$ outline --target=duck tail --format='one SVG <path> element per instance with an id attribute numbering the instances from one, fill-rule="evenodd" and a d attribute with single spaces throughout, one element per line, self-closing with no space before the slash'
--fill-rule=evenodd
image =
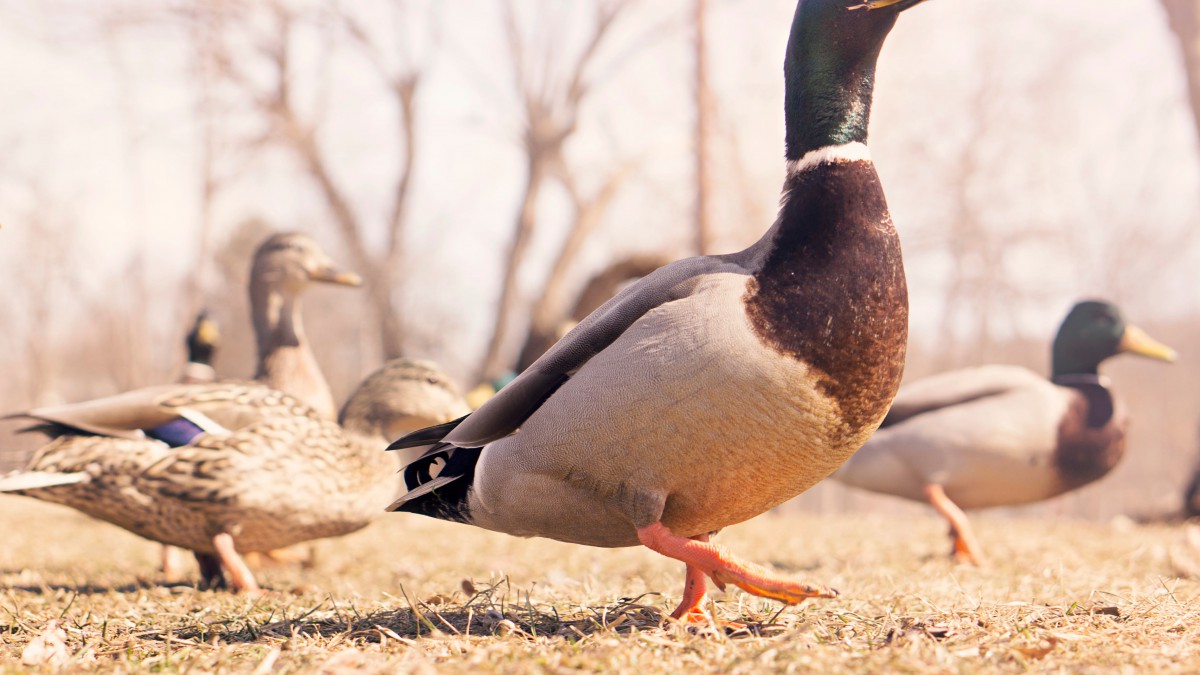
<path id="1" fill-rule="evenodd" d="M 409 433 L 392 442 L 388 447 L 387 451 L 427 448 L 441 441 L 462 422 L 469 417 L 469 413 L 456 419 L 437 425 L 420 429 Z"/>
<path id="2" fill-rule="evenodd" d="M 404 461 L 401 470 L 407 492 L 389 506 L 386 510 L 415 513 L 449 521 L 469 523 L 468 492 L 473 482 L 476 464 L 482 448 L 461 448 L 441 440 L 467 416 L 450 422 L 411 433 L 390 444 L 388 450 L 408 450 L 411 458 Z"/>
<path id="3" fill-rule="evenodd" d="M 75 484 L 90 481 L 90 476 L 83 472 L 62 473 L 35 471 L 27 472 L 16 472 L 0 477 L 0 493 L 24 491 L 52 487 Z"/>

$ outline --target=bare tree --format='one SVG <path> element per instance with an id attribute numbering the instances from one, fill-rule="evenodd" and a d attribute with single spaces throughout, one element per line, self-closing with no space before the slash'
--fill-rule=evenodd
<path id="1" fill-rule="evenodd" d="M 385 359 L 404 352 L 404 321 L 395 292 L 401 281 L 404 236 L 417 154 L 417 128 L 416 105 L 425 64 L 402 47 L 392 51 L 383 46 L 380 23 L 397 28 L 410 25 L 416 20 L 409 13 L 411 3 L 397 2 L 389 4 L 393 22 L 365 22 L 349 8 L 331 0 L 312 6 L 293 7 L 282 0 L 273 0 L 263 5 L 226 2 L 196 2 L 186 17 L 204 27 L 193 36 L 208 68 L 244 105 L 243 113 L 255 119 L 262 133 L 245 141 L 243 149 L 253 152 L 270 145 L 288 150 L 320 193 L 355 269 L 365 277 L 380 346 Z M 347 47 L 369 65 L 393 103 L 399 162 L 382 219 L 359 213 L 345 185 L 337 178 L 336 160 L 320 143 L 327 97 L 316 100 L 317 112 L 309 112 L 298 97 L 298 79 L 316 80 L 317 97 L 327 94 L 327 82 L 321 80 L 321 73 L 299 72 L 295 60 L 297 33 L 302 28 L 319 30 L 325 55 Z M 368 222 L 383 221 L 383 246 L 377 250 L 368 245 Z M 406 39 L 391 41 L 404 46 Z"/>
<path id="2" fill-rule="evenodd" d="M 182 10 L 192 16 L 185 26 L 190 39 L 190 71 L 196 90 L 194 109 L 200 155 L 200 172 L 198 227 L 196 242 L 196 264 L 187 282 L 184 316 L 188 320 L 202 309 L 215 267 L 212 260 L 214 252 L 215 210 L 220 193 L 233 181 L 229 171 L 222 171 L 222 158 L 232 150 L 220 124 L 225 112 L 215 91 L 219 80 L 215 59 L 210 58 L 213 47 L 210 42 L 217 33 L 217 27 L 212 25 L 215 15 L 209 12 L 197 11 L 197 7 L 186 7 Z"/>
<path id="3" fill-rule="evenodd" d="M 1168 21 L 1169 28 L 1176 37 L 1185 74 L 1188 98 L 1193 114 L 1193 120 L 1200 139 L 1200 4 L 1193 0 L 1160 0 Z"/>
<path id="4" fill-rule="evenodd" d="M 978 363 L 988 360 L 993 348 L 992 320 L 1000 313 L 1013 311 L 1025 291 L 1020 279 L 1013 279 L 1005 274 L 1004 259 L 1027 243 L 1048 238 L 1050 234 L 1038 223 L 1024 223 L 998 229 L 986 216 L 991 195 L 982 192 L 978 187 L 988 180 L 988 144 L 980 141 L 994 131 L 997 108 L 991 68 L 986 68 L 979 75 L 977 88 L 969 103 L 969 112 L 963 116 L 970 128 L 965 138 L 973 140 L 959 144 L 947 189 L 952 207 L 945 240 L 952 265 L 950 278 L 945 287 L 941 333 L 948 338 L 956 334 L 955 323 L 966 317 L 973 319 L 973 343 L 967 350 L 967 360 Z M 956 358 L 955 349 L 947 348 L 942 355 L 951 360 Z"/>
<path id="5" fill-rule="evenodd" d="M 62 397 L 61 378 L 63 366 L 55 330 L 61 324 L 56 319 L 67 294 L 76 288 L 77 278 L 72 262 L 74 253 L 71 243 L 75 238 L 75 222 L 63 215 L 41 185 L 30 180 L 28 186 L 33 199 L 24 219 L 28 238 L 25 251 L 17 260 L 21 268 L 13 277 L 22 279 L 20 299 L 23 305 L 20 313 L 25 323 L 24 343 L 20 347 L 23 357 L 22 368 L 13 370 L 24 375 L 26 387 L 24 405 L 55 402 Z"/>
<path id="6" fill-rule="evenodd" d="M 940 342 L 933 366 L 938 370 L 970 363 L 982 363 L 997 357 L 997 327 L 1019 325 L 1018 314 L 1039 292 L 1035 281 L 1027 274 L 1010 275 L 1010 260 L 1035 253 L 1053 242 L 1062 223 L 1050 222 L 1047 216 L 1007 207 L 1035 199 L 1038 180 L 1027 167 L 1035 162 L 1027 158 L 1043 151 L 1035 142 L 1023 149 L 1026 160 L 1011 171 L 1013 146 L 1036 139 L 1042 131 L 1033 120 L 1026 126 L 1018 125 L 1018 101 L 1052 88 L 1057 68 L 1046 68 L 1029 80 L 1012 78 L 1004 67 L 1005 55 L 989 43 L 978 45 L 978 57 L 962 114 L 955 115 L 962 128 L 953 130 L 956 141 L 951 151 L 940 155 L 921 141 L 911 150 L 916 163 L 937 167 L 945 174 L 941 184 L 946 210 L 942 216 L 926 220 L 924 236 L 909 238 L 909 250 L 918 255 L 935 250 L 949 262 L 948 276 L 944 283 L 939 331 Z M 1014 88 L 1024 96 L 1013 96 Z"/>
<path id="7" fill-rule="evenodd" d="M 570 266 L 588 235 L 594 230 L 625 176 L 628 167 L 613 174 L 591 195 L 584 195 L 564 154 L 564 145 L 577 130 L 581 107 L 594 86 L 588 74 L 602 45 L 610 35 L 615 21 L 630 3 L 625 0 L 603 0 L 596 2 L 593 22 L 583 47 L 560 72 L 552 67 L 563 58 L 554 45 L 537 45 L 523 34 L 511 0 L 504 0 L 504 22 L 515 87 L 520 99 L 526 167 L 526 183 L 504 269 L 494 325 L 481 371 L 484 378 L 493 378 L 508 368 L 510 357 L 504 353 L 511 321 L 518 301 L 517 277 L 538 224 L 537 209 L 541 193 L 548 179 L 557 179 L 567 194 L 574 212 L 566 240 L 555 261 L 541 298 L 532 311 L 533 330 L 543 335 L 553 333 L 562 311 L 564 286 Z"/>
<path id="8" fill-rule="evenodd" d="M 631 256 L 614 261 L 593 276 L 584 286 L 569 313 L 561 313 L 554 323 L 550 323 L 548 316 L 543 318 L 544 324 L 533 320 L 527 339 L 518 359 L 517 370 L 525 370 L 570 328 L 616 294 L 625 283 L 647 275 L 670 261 L 670 257 L 644 254 Z"/>
<path id="9" fill-rule="evenodd" d="M 694 93 L 696 114 L 694 132 L 695 174 L 695 202 L 694 206 L 695 246 L 698 255 L 708 255 L 714 252 L 714 236 L 710 219 L 711 176 L 708 163 L 710 154 L 709 146 L 712 135 L 713 101 L 708 68 L 708 50 L 706 24 L 707 12 L 707 0 L 693 0 Z"/>

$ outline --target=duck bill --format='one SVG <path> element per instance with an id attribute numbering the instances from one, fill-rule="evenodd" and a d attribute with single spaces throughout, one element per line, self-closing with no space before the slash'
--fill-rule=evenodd
<path id="1" fill-rule="evenodd" d="M 870 10 L 892 7 L 897 11 L 903 11 L 912 7 L 925 1 L 926 0 L 864 0 L 861 4 L 853 6 L 852 9 L 864 8 Z"/>
<path id="2" fill-rule="evenodd" d="M 363 282 L 361 276 L 352 272 L 341 271 L 334 268 L 321 268 L 313 271 L 309 274 L 311 280 L 319 282 L 330 283 L 347 286 L 356 287 L 361 286 Z"/>
<path id="3" fill-rule="evenodd" d="M 1149 336 L 1144 330 L 1132 325 L 1128 325 L 1120 341 L 1119 346 L 1120 351 L 1136 354 L 1168 362 L 1174 362 L 1178 354 L 1171 348 Z"/>
<path id="4" fill-rule="evenodd" d="M 196 328 L 196 334 L 197 338 L 201 343 L 209 345 L 216 345 L 220 338 L 220 331 L 217 323 L 210 319 L 204 318 L 199 321 Z"/>

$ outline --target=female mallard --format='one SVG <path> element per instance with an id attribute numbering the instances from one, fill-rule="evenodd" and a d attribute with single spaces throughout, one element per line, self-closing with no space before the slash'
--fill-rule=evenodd
<path id="1" fill-rule="evenodd" d="M 249 292 L 252 319 L 257 343 L 258 359 L 254 379 L 280 391 L 290 394 L 307 404 L 329 419 L 335 419 L 337 408 L 333 396 L 305 336 L 302 323 L 300 296 L 312 282 L 354 286 L 362 285 L 361 278 L 356 274 L 340 270 L 311 237 L 298 231 L 271 235 L 256 250 L 250 273 Z"/>
<path id="2" fill-rule="evenodd" d="M 530 367 L 470 416 L 404 437 L 391 447 L 407 448 L 405 476 L 410 491 L 390 507 L 504 532 L 604 547 L 642 545 L 687 565 L 684 598 L 672 616 L 694 616 L 705 594 L 705 577 L 787 603 L 836 595 L 831 588 L 786 580 L 707 541 L 711 533 L 759 514 L 799 494 L 827 476 L 861 446 L 882 419 L 900 381 L 907 337 L 907 296 L 899 243 L 865 142 L 876 61 L 882 42 L 901 12 L 919 0 L 877 0 L 856 6 L 852 0 L 801 0 L 792 23 L 785 66 L 787 175 L 779 218 L 761 239 L 743 252 L 676 261 L 635 282 L 590 315 Z"/>
<path id="3" fill-rule="evenodd" d="M 206 583 L 223 585 L 223 567 L 235 589 L 255 593 L 260 589 L 239 553 L 272 550 L 306 540 L 349 533 L 368 524 L 397 493 L 396 459 L 377 450 L 386 437 L 424 412 L 409 405 L 414 400 L 447 396 L 445 377 L 426 364 L 401 360 L 388 363 L 365 380 L 347 402 L 340 426 L 289 395 L 258 384 L 217 383 L 152 387 L 78 404 L 34 410 L 17 415 L 38 421 L 32 429 L 46 433 L 52 440 L 35 454 L 24 470 L 0 478 L 0 492 L 19 492 L 42 500 L 64 504 L 149 539 L 195 551 Z"/>
<path id="4" fill-rule="evenodd" d="M 349 286 L 361 285 L 359 275 L 341 270 L 309 235 L 297 231 L 271 234 L 256 249 L 250 271 L 248 291 L 258 356 L 254 379 L 280 391 L 290 394 L 313 408 L 328 419 L 334 419 L 337 411 L 333 396 L 306 338 L 303 328 L 300 296 L 313 283 L 327 283 Z M 216 377 L 211 362 L 218 335 L 215 323 L 202 312 L 186 338 L 189 360 L 180 381 L 186 383 L 212 382 Z M 162 557 L 164 577 L 172 579 L 180 576 L 180 563 L 169 548 L 164 548 Z M 277 560 L 293 559 L 285 552 L 268 552 L 268 557 Z"/>
<path id="5" fill-rule="evenodd" d="M 1106 302 L 1086 301 L 1076 304 L 1064 319 L 1052 346 L 1052 375 L 1049 380 L 1019 366 L 992 365 L 946 372 L 903 386 L 878 432 L 832 477 L 847 485 L 919 501 L 928 501 L 949 521 L 956 559 L 981 564 L 984 558 L 962 509 L 1021 504 L 1047 499 L 1102 478 L 1120 461 L 1125 449 L 1126 412 L 1098 371 L 1099 363 L 1124 351 L 1167 361 L 1174 361 L 1175 353 L 1125 321 L 1118 307 Z"/>
<path id="6" fill-rule="evenodd" d="M 197 315 L 191 328 L 185 337 L 187 360 L 177 382 L 185 384 L 199 384 L 210 383 L 216 380 L 216 372 L 213 366 L 213 361 L 220 342 L 219 324 L 211 318 L 206 310 L 201 310 Z M 180 575 L 181 564 L 179 550 L 169 545 L 162 545 L 161 564 L 163 575 L 168 581 L 177 579 Z"/>

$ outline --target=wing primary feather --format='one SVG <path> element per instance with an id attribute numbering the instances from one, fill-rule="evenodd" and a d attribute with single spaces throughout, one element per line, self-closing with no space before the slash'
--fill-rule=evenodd
<path id="1" fill-rule="evenodd" d="M 431 445 L 439 442 L 452 430 L 468 417 L 470 413 L 449 422 L 417 430 L 409 433 L 392 442 L 386 449 L 388 451 L 411 448 L 426 445 Z"/>

